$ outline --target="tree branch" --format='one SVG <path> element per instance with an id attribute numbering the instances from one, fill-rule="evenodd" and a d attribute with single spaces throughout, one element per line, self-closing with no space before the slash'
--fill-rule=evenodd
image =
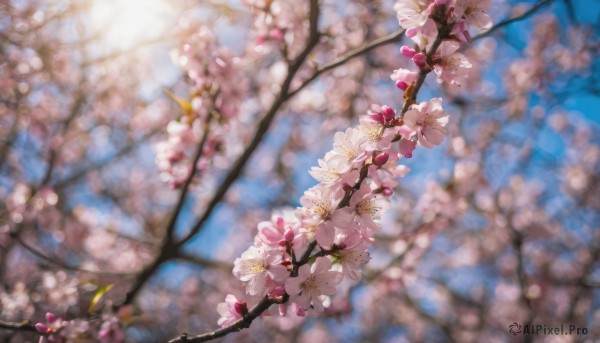
<path id="1" fill-rule="evenodd" d="M 38 332 L 35 328 L 34 326 L 27 322 L 23 322 L 19 323 L 8 322 L 0 320 L 0 329 L 19 331 L 34 332 Z"/>

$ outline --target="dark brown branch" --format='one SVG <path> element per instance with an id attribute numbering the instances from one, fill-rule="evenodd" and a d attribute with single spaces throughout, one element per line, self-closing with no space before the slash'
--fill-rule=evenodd
<path id="1" fill-rule="evenodd" d="M 169 343 L 193 343 L 209 341 L 249 327 L 254 319 L 258 317 L 272 305 L 277 302 L 265 296 L 260 302 L 249 311 L 247 315 L 228 326 L 217 330 L 193 337 L 188 337 L 186 334 L 169 341 Z"/>
<path id="2" fill-rule="evenodd" d="M 329 62 L 322 66 L 317 68 L 315 72 L 297 88 L 291 92 L 288 97 L 292 97 L 311 83 L 322 74 L 339 66 L 344 64 L 349 61 L 379 47 L 392 43 L 400 41 L 405 31 L 403 28 L 390 34 L 377 39 L 363 46 L 353 50 Z"/>
<path id="3" fill-rule="evenodd" d="M 34 326 L 27 322 L 23 322 L 19 323 L 8 322 L 0 320 L 0 330 L 9 330 L 20 331 L 33 332 L 37 332 L 37 331 Z"/>
<path id="4" fill-rule="evenodd" d="M 220 269 L 226 271 L 230 272 L 233 267 L 233 265 L 229 263 L 222 261 L 208 259 L 197 255 L 182 252 L 179 253 L 177 258 L 183 261 L 186 261 L 193 264 L 203 267 Z"/>
<path id="5" fill-rule="evenodd" d="M 35 256 L 47 262 L 58 266 L 64 269 L 68 270 L 88 273 L 100 275 L 116 276 L 123 277 L 133 277 L 132 273 L 107 272 L 103 271 L 96 271 L 82 268 L 68 264 L 56 258 L 48 256 L 42 252 L 27 243 L 16 233 L 11 233 L 11 238 L 15 240 L 20 245 L 25 249 Z"/>
<path id="6" fill-rule="evenodd" d="M 217 190 L 200 218 L 196 223 L 191 230 L 177 245 L 181 246 L 185 244 L 199 232 L 212 213 L 213 210 L 225 195 L 230 187 L 241 174 L 249 159 L 260 143 L 267 132 L 277 113 L 282 106 L 289 98 L 289 88 L 297 72 L 303 64 L 308 55 L 319 42 L 318 22 L 319 12 L 318 0 L 311 0 L 310 25 L 310 34 L 305 47 L 288 67 L 287 77 L 282 84 L 280 92 L 267 113 L 259 123 L 256 133 L 246 149 L 236 162 Z"/>
<path id="7" fill-rule="evenodd" d="M 210 126 L 213 116 L 213 112 L 209 111 L 204 122 L 204 129 L 202 138 L 198 146 L 191 164 L 190 174 L 186 179 L 182 188 L 175 208 L 172 213 L 167 226 L 164 240 L 159 254 L 154 261 L 139 274 L 130 290 L 127 294 L 123 305 L 131 304 L 143 286 L 164 262 L 178 255 L 179 249 L 174 242 L 174 233 L 177 221 L 186 199 L 193 179 L 197 171 L 196 167 L 203 153 L 209 134 Z"/>
<path id="8" fill-rule="evenodd" d="M 473 40 L 481 39 L 490 35 L 497 30 L 502 28 L 515 22 L 521 21 L 527 18 L 532 15 L 545 5 L 549 4 L 554 0 L 543 0 L 518 17 L 511 18 L 503 21 L 497 24 L 487 31 L 474 37 Z"/>

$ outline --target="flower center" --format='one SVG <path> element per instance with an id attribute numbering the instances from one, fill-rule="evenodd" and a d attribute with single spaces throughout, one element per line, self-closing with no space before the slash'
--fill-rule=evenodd
<path id="1" fill-rule="evenodd" d="M 315 276 L 311 274 L 306 280 L 303 284 L 303 288 L 307 291 L 311 292 L 312 291 L 316 291 L 318 288 Z"/>
<path id="2" fill-rule="evenodd" d="M 253 259 L 246 261 L 245 268 L 244 267 L 241 273 L 243 276 L 261 273 L 266 271 L 267 269 L 265 264 L 263 261 L 256 259 Z"/>

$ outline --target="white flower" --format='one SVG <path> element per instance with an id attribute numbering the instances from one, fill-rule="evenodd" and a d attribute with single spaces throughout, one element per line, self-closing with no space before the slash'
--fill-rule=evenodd
<path id="1" fill-rule="evenodd" d="M 367 116 L 363 116 L 360 120 L 360 125 L 358 128 L 366 138 L 362 145 L 365 150 L 371 152 L 377 150 L 386 150 L 390 148 L 392 140 L 396 137 L 396 132 L 392 129 L 386 129 L 384 126 Z"/>
<path id="2" fill-rule="evenodd" d="M 296 214 L 306 227 L 316 227 L 316 240 L 322 247 L 327 247 L 333 243 L 335 236 L 335 227 L 344 228 L 349 225 L 350 219 L 342 212 L 336 208 L 343 196 L 343 192 L 341 188 L 334 191 L 327 187 L 318 185 L 305 191 L 304 195 L 300 200 L 302 207 L 296 210 Z"/>
<path id="3" fill-rule="evenodd" d="M 361 146 L 363 142 L 365 142 L 367 138 L 359 129 L 349 128 L 344 132 L 337 132 L 334 137 L 334 142 L 333 144 L 334 148 L 333 153 L 330 158 L 330 162 L 340 166 L 346 166 L 350 168 L 363 161 L 366 159 L 367 155 L 365 151 Z"/>
<path id="4" fill-rule="evenodd" d="M 307 310 L 312 303 L 315 310 L 320 312 L 324 310 L 323 302 L 327 296 L 336 294 L 336 287 L 341 281 L 343 277 L 342 273 L 330 270 L 331 266 L 331 261 L 326 257 L 318 257 L 312 265 L 305 264 L 300 267 L 298 272 L 298 276 L 287 279 L 285 285 L 286 292 L 290 295 L 290 300 L 296 303 Z"/>
<path id="5" fill-rule="evenodd" d="M 431 1 L 425 0 L 399 0 L 394 6 L 394 10 L 396 11 L 399 23 L 403 28 L 407 29 L 416 28 L 424 25 L 425 21 L 427 20 L 430 13 L 429 4 L 430 6 Z"/>
<path id="6" fill-rule="evenodd" d="M 283 282 L 289 274 L 286 267 L 281 264 L 282 260 L 281 252 L 274 250 L 269 250 L 252 246 L 242 254 L 241 258 L 237 258 L 234 263 L 233 274 L 240 280 L 248 283 L 246 292 L 251 295 L 255 295 L 264 294 L 268 281 Z"/>
<path id="7" fill-rule="evenodd" d="M 359 173 L 355 170 L 348 172 L 350 166 L 341 159 L 335 157 L 335 153 L 330 151 L 325 155 L 324 159 L 319 159 L 318 161 L 319 167 L 311 167 L 310 175 L 322 184 L 326 186 L 331 186 L 338 183 L 344 183 L 353 184 L 359 179 Z"/>

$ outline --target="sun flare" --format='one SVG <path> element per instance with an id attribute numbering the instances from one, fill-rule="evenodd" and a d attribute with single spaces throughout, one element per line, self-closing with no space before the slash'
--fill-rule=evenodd
<path id="1" fill-rule="evenodd" d="M 166 0 L 95 0 L 91 6 L 90 17 L 90 24 L 94 32 L 99 32 L 103 43 L 107 45 L 111 48 L 120 49 L 126 49 L 136 45 L 156 38 L 167 31 L 169 24 L 168 24 L 174 13 L 173 9 Z"/>

